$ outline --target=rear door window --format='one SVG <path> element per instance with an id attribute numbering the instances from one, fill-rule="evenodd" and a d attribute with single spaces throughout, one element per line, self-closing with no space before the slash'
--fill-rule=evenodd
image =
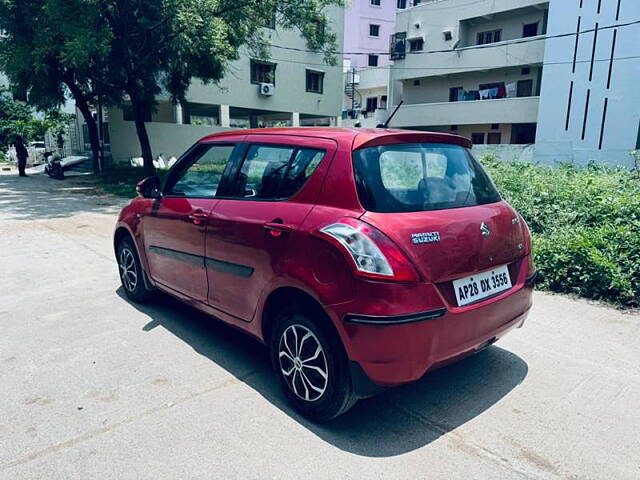
<path id="1" fill-rule="evenodd" d="M 409 212 L 448 209 L 494 203 L 502 199 L 488 175 L 467 149 L 457 145 L 441 144 L 400 144 L 367 148 L 355 151 L 353 155 L 359 196 L 365 209 L 376 212 Z"/>
<path id="2" fill-rule="evenodd" d="M 289 198 L 298 192 L 315 171 L 325 155 L 325 151 L 306 148 L 298 148 L 294 146 L 260 145 L 251 145 L 248 150 L 237 179 L 234 191 L 234 197 L 261 200 L 277 200 Z"/>

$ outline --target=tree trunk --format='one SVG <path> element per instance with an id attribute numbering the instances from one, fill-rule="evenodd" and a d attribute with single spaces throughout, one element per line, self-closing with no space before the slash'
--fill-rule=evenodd
<path id="1" fill-rule="evenodd" d="M 89 139 L 91 146 L 93 162 L 93 169 L 95 173 L 99 173 L 100 169 L 99 167 L 100 143 L 97 122 L 93 116 L 89 104 L 85 101 L 80 101 L 76 98 L 76 105 L 82 114 L 88 129 Z"/>
<path id="2" fill-rule="evenodd" d="M 140 101 L 136 101 L 133 96 L 130 96 L 133 110 L 136 129 L 141 149 L 142 159 L 143 157 L 144 172 L 146 176 L 151 176 L 157 174 L 153 163 L 153 157 L 149 137 L 146 129 L 145 120 L 146 109 L 145 108 Z"/>
<path id="3" fill-rule="evenodd" d="M 92 114 L 90 107 L 89 97 L 85 95 L 75 82 L 75 77 L 72 71 L 67 71 L 63 78 L 64 83 L 66 84 L 75 100 L 76 106 L 82 114 L 88 129 L 90 145 L 91 145 L 93 162 L 93 169 L 95 173 L 99 173 L 100 142 L 97 123 Z"/>

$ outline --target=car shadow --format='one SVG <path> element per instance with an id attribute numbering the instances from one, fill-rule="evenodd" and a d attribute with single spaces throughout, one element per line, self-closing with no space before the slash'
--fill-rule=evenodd
<path id="1" fill-rule="evenodd" d="M 196 352 L 214 362 L 252 388 L 270 402 L 323 440 L 342 450 L 365 457 L 389 457 L 403 454 L 425 446 L 481 414 L 498 402 L 524 380 L 529 370 L 526 362 L 513 353 L 495 346 L 455 364 L 430 373 L 415 383 L 388 390 L 372 398 L 359 401 L 354 408 L 341 417 L 325 424 L 318 424 L 308 421 L 289 406 L 271 369 L 266 348 L 251 337 L 221 322 L 217 321 L 166 295 L 158 294 L 153 303 L 144 305 L 129 303 L 151 319 L 143 328 L 146 332 L 161 326 L 192 347 Z M 128 302 L 121 287 L 116 293 Z"/>

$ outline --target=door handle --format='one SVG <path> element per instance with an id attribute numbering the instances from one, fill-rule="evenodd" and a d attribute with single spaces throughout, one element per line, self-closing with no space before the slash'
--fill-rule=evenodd
<path id="1" fill-rule="evenodd" d="M 208 214 L 203 211 L 199 209 L 195 211 L 190 215 L 189 216 L 189 221 L 195 225 L 202 225 L 208 218 Z"/>
<path id="2" fill-rule="evenodd" d="M 264 228 L 269 231 L 270 234 L 275 237 L 279 237 L 284 233 L 294 232 L 295 228 L 294 226 L 280 222 L 275 221 L 273 222 L 269 222 L 264 225 Z"/>

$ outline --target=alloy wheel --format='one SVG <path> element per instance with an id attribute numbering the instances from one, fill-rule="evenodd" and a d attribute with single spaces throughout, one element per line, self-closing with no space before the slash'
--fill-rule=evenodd
<path id="1" fill-rule="evenodd" d="M 315 334 L 304 325 L 294 324 L 285 329 L 280 338 L 278 350 L 279 363 L 281 371 L 290 389 L 301 399 L 311 402 L 318 400 L 326 391 L 329 379 L 328 364 L 323 348 Z"/>
<path id="2" fill-rule="evenodd" d="M 121 279 L 124 287 L 130 292 L 134 292 L 137 286 L 138 279 L 138 275 L 134 256 L 132 252 L 129 248 L 123 248 L 120 253 L 119 260 L 119 266 Z"/>

